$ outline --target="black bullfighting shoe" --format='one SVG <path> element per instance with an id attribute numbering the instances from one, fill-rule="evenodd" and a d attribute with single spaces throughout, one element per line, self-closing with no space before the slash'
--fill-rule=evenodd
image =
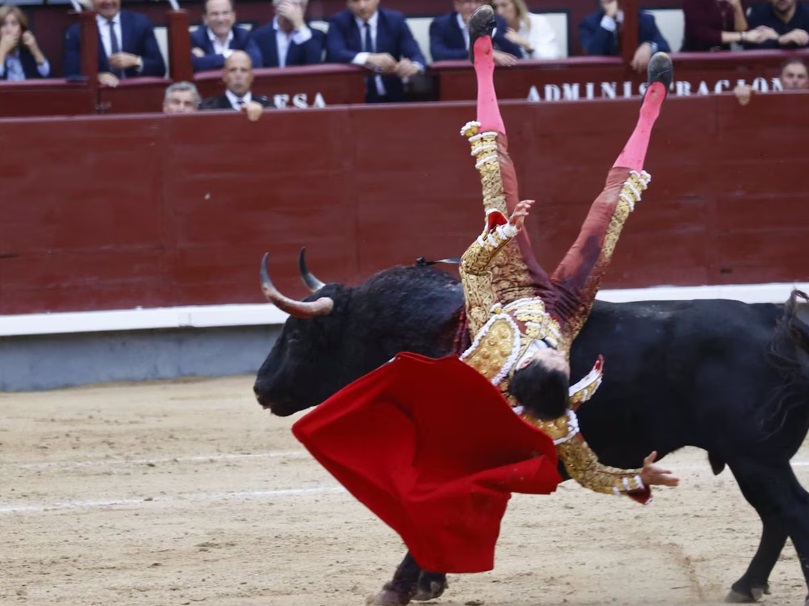
<path id="1" fill-rule="evenodd" d="M 476 9 L 470 18 L 468 25 L 469 35 L 469 53 L 470 59 L 474 64 L 474 51 L 475 41 L 482 36 L 491 36 L 496 25 L 494 11 L 490 5 L 483 5 Z"/>
<path id="2" fill-rule="evenodd" d="M 655 82 L 661 82 L 667 92 L 673 82 L 673 64 L 669 54 L 662 52 L 657 52 L 652 56 L 647 69 L 647 84 L 649 86 Z"/>

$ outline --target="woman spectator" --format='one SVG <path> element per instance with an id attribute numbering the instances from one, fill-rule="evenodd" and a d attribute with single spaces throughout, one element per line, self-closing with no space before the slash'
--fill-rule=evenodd
<path id="1" fill-rule="evenodd" d="M 49 63 L 40 49 L 34 36 L 28 27 L 27 17 L 18 7 L 6 4 L 0 7 L 0 80 L 18 81 L 33 78 L 44 78 L 49 76 L 50 72 Z"/>
<path id="2" fill-rule="evenodd" d="M 561 57 L 554 31 L 546 18 L 529 12 L 524 0 L 494 0 L 493 5 L 498 15 L 508 23 L 508 30 L 505 35 L 508 40 L 520 47 L 523 59 L 555 59 Z"/>
<path id="3" fill-rule="evenodd" d="M 760 27 L 749 31 L 741 0 L 683 0 L 683 6 L 685 29 L 682 51 L 687 52 L 730 50 L 731 43 L 760 43 L 778 35 L 769 27 Z"/>

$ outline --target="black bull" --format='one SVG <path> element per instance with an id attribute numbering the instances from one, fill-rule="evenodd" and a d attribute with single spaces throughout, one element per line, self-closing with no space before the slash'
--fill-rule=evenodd
<path id="1" fill-rule="evenodd" d="M 624 468 L 638 467 L 647 454 L 656 449 L 661 457 L 689 444 L 707 451 L 714 474 L 730 467 L 745 498 L 757 511 L 764 525 L 760 544 L 746 572 L 733 584 L 728 601 L 751 602 L 769 592 L 768 578 L 789 536 L 797 550 L 805 578 L 809 581 L 809 495 L 797 480 L 789 464 L 809 430 L 809 328 L 797 318 L 797 292 L 785 305 L 744 303 L 726 300 L 652 301 L 621 303 L 597 302 L 572 351 L 572 377 L 584 376 L 599 353 L 605 356 L 605 378 L 595 397 L 579 410 L 582 432 L 603 463 Z M 335 284 L 324 285 L 306 301 L 333 299 L 333 306 L 310 317 L 290 317 L 258 374 L 254 389 L 260 404 L 282 417 L 315 405 L 403 350 L 439 357 L 452 352 L 464 298 L 458 282 L 447 273 L 423 266 L 389 268 L 353 289 Z M 446 587 L 445 574 L 422 571 L 408 555 L 377 597 L 377 604 L 406 604 L 412 599 L 436 598 Z"/>

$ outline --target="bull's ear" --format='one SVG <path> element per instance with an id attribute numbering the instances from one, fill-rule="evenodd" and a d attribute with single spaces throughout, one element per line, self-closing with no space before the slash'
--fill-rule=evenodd
<path id="1" fill-rule="evenodd" d="M 325 286 L 325 284 L 314 276 L 308 269 L 305 259 L 306 248 L 302 247 L 299 254 L 298 263 L 300 277 L 307 289 L 312 293 L 316 292 Z"/>

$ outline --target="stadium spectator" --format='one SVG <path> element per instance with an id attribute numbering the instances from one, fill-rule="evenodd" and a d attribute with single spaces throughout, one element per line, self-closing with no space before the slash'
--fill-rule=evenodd
<path id="1" fill-rule="evenodd" d="M 366 101 L 370 103 L 402 101 L 406 99 L 405 83 L 423 72 L 426 61 L 402 13 L 379 7 L 379 0 L 347 0 L 347 10 L 340 12 L 331 19 L 326 44 L 328 62 L 354 64 L 370 70 L 366 80 Z"/>
<path id="2" fill-rule="evenodd" d="M 18 7 L 6 4 L 0 7 L 0 80 L 15 81 L 38 78 L 47 78 L 50 74 L 50 65 L 38 45 L 35 37 L 28 27 L 27 17 Z"/>
<path id="3" fill-rule="evenodd" d="M 758 44 L 768 39 L 777 38 L 777 34 L 770 28 L 760 27 L 749 30 L 741 0 L 683 0 L 683 8 L 685 28 L 682 52 L 692 52 L 729 50 L 732 43 L 742 44 L 749 43 Z"/>
<path id="4" fill-rule="evenodd" d="M 623 24 L 624 16 L 617 0 L 601 0 L 601 9 L 586 16 L 579 25 L 580 40 L 585 54 L 593 56 L 615 56 L 619 55 L 618 34 Z M 653 54 L 659 51 L 670 52 L 670 47 L 658 28 L 653 15 L 644 11 L 638 11 L 638 35 L 639 45 L 635 51 L 630 66 L 639 73 L 645 73 L 650 60 Z"/>
<path id="5" fill-rule="evenodd" d="M 100 84 L 116 87 L 121 79 L 152 76 L 161 77 L 165 76 L 166 67 L 155 37 L 153 25 L 147 17 L 137 13 L 120 9 L 120 0 L 92 0 L 99 33 L 98 66 Z M 80 28 L 77 22 L 67 30 L 65 52 L 65 77 L 74 77 L 80 75 Z"/>
<path id="6" fill-rule="evenodd" d="M 282 67 L 322 63 L 326 35 L 319 30 L 308 27 L 304 17 L 309 0 L 273 0 L 274 17 L 271 22 L 253 31 L 251 36 L 258 46 L 262 56 L 263 67 Z"/>
<path id="7" fill-rule="evenodd" d="M 172 84 L 166 88 L 163 105 L 163 113 L 167 114 L 186 113 L 194 113 L 198 110 L 200 103 L 200 96 L 196 87 L 193 83 L 185 81 L 181 81 Z"/>
<path id="8" fill-rule="evenodd" d="M 254 78 L 250 56 L 246 52 L 235 49 L 225 61 L 223 75 L 223 81 L 226 87 L 224 94 L 205 99 L 199 107 L 203 110 L 230 109 L 237 111 L 244 111 L 250 121 L 255 121 L 260 118 L 265 107 L 269 107 L 273 104 L 268 97 L 261 95 L 255 95 L 250 91 Z"/>
<path id="9" fill-rule="evenodd" d="M 791 57 L 784 61 L 782 65 L 779 80 L 783 90 L 809 90 L 809 71 L 805 62 L 800 57 Z M 754 91 L 750 85 L 744 84 L 740 84 L 734 89 L 734 93 L 740 104 L 744 106 L 748 104 Z"/>
<path id="10" fill-rule="evenodd" d="M 496 12 L 506 23 L 508 27 L 505 36 L 509 41 L 520 47 L 522 59 L 556 59 L 562 56 L 556 39 L 555 33 L 546 17 L 529 12 L 524 0 L 494 0 L 493 5 Z"/>
<path id="11" fill-rule="evenodd" d="M 762 27 L 771 29 L 779 36 L 775 38 L 768 38 L 758 44 L 747 44 L 745 48 L 764 49 L 776 49 L 783 48 L 788 49 L 803 48 L 809 46 L 809 7 L 795 0 L 772 0 L 768 2 L 754 5 L 749 10 L 747 17 L 749 28 L 755 28 Z"/>
<path id="12" fill-rule="evenodd" d="M 468 22 L 475 10 L 484 4 L 484 0 L 453 0 L 453 12 L 436 17 L 430 25 L 429 33 L 430 37 L 430 51 L 434 61 L 469 59 L 469 41 Z M 495 64 L 501 66 L 511 66 L 515 64 L 518 57 L 522 56 L 521 48 L 506 37 L 508 27 L 504 19 L 498 15 L 496 19 L 496 29 L 493 38 Z"/>
<path id="13" fill-rule="evenodd" d="M 261 54 L 258 47 L 252 39 L 249 31 L 243 28 L 235 26 L 236 14 L 232 0 L 206 0 L 204 4 L 203 25 L 191 33 L 192 61 L 194 72 L 219 69 L 223 68 L 225 60 L 234 50 L 243 50 L 249 55 L 255 67 L 261 67 Z"/>

